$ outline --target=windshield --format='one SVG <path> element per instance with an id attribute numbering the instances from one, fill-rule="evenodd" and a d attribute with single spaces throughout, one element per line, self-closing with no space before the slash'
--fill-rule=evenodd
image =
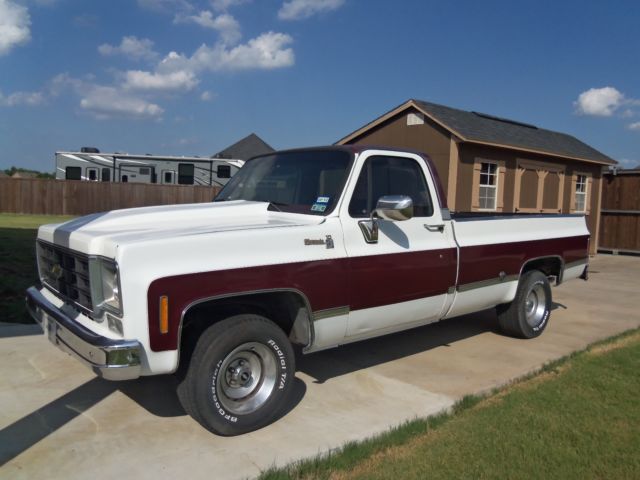
<path id="1" fill-rule="evenodd" d="M 317 215 L 327 215 L 334 209 L 350 171 L 352 156 L 349 152 L 338 150 L 308 150 L 279 153 L 250 159 L 232 178 L 215 198 L 214 202 L 238 200 L 270 202 L 269 210 Z"/>

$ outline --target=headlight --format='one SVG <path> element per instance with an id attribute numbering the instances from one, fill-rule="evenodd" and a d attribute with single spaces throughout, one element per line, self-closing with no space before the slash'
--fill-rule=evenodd
<path id="1" fill-rule="evenodd" d="M 110 260 L 102 258 L 91 258 L 90 263 L 91 288 L 94 311 L 99 314 L 103 311 L 108 311 L 119 316 L 122 316 L 122 307 L 118 268 L 116 263 Z"/>

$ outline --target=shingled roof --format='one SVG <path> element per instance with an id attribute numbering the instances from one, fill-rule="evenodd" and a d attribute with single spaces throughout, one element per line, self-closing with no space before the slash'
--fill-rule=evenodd
<path id="1" fill-rule="evenodd" d="M 616 161 L 574 137 L 564 133 L 543 129 L 533 125 L 478 112 L 461 110 L 446 106 L 415 99 L 411 99 L 336 143 L 342 144 L 347 143 L 368 130 L 408 108 L 413 107 L 456 136 L 463 142 L 468 142 L 515 149 L 604 164 L 616 164 Z"/>
<path id="2" fill-rule="evenodd" d="M 212 156 L 216 158 L 237 159 L 246 160 L 254 156 L 270 153 L 276 151 L 253 132 L 251 134 Z"/>

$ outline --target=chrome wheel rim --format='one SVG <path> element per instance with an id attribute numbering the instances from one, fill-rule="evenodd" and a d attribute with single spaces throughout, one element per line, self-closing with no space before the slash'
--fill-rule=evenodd
<path id="1" fill-rule="evenodd" d="M 536 284 L 529 292 L 525 301 L 525 310 L 526 320 L 529 326 L 534 327 L 538 326 L 543 320 L 546 310 L 546 294 L 542 284 Z"/>
<path id="2" fill-rule="evenodd" d="M 222 363 L 216 382 L 216 392 L 220 402 L 225 409 L 234 414 L 249 414 L 259 409 L 270 397 L 276 383 L 277 367 L 276 358 L 274 352 L 262 343 L 254 342 L 248 342 L 239 346 L 226 356 Z"/>

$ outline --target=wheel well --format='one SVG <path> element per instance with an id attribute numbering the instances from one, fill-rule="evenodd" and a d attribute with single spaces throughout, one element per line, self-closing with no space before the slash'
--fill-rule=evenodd
<path id="1" fill-rule="evenodd" d="M 181 328 L 180 347 L 181 363 L 187 359 L 201 334 L 210 326 L 220 321 L 235 315 L 244 314 L 254 314 L 263 316 L 269 319 L 279 326 L 290 339 L 292 343 L 307 345 L 311 342 L 312 337 L 311 328 L 311 312 L 308 302 L 301 293 L 293 291 L 277 291 L 275 292 L 261 292 L 207 300 L 198 303 L 189 308 L 183 316 Z"/>
<path id="2" fill-rule="evenodd" d="M 560 257 L 552 256 L 554 257 L 547 257 L 530 260 L 525 263 L 521 271 L 521 276 L 528 271 L 538 270 L 545 274 L 548 277 L 554 276 L 556 280 L 556 285 L 560 284 L 562 275 L 563 263 Z"/>

